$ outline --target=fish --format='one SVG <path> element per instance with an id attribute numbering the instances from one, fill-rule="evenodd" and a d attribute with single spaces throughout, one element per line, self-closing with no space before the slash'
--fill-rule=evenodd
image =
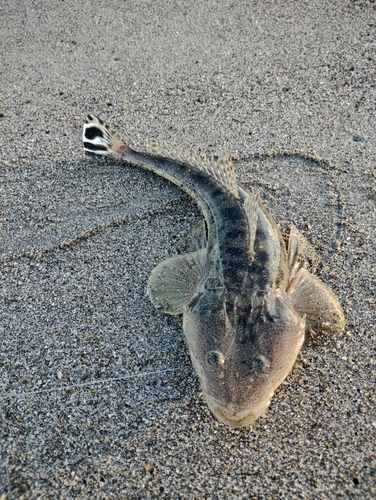
<path id="1" fill-rule="evenodd" d="M 264 416 L 276 390 L 289 374 L 302 347 L 306 332 L 311 329 L 339 333 L 344 330 L 345 320 L 341 304 L 331 289 L 308 269 L 308 265 L 315 252 L 303 235 L 292 225 L 287 244 L 276 223 L 263 205 L 258 191 L 245 189 L 237 182 L 234 164 L 228 151 L 223 150 L 214 158 L 156 141 L 146 141 L 145 152 L 136 151 L 98 117 L 89 113 L 83 128 L 83 146 L 86 153 L 107 156 L 120 160 L 129 166 L 141 167 L 170 181 L 189 194 L 202 211 L 203 221 L 196 226 L 188 239 L 187 252 L 164 260 L 153 269 L 148 280 L 147 293 L 154 305 L 163 312 L 173 315 L 183 314 L 183 328 L 192 363 L 199 379 L 203 395 L 212 413 L 218 421 L 232 428 L 251 426 L 260 416 Z"/>

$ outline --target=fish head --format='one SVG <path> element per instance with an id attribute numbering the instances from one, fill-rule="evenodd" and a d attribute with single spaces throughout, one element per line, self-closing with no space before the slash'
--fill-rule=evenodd
<path id="1" fill-rule="evenodd" d="M 184 328 L 192 361 L 200 380 L 203 393 L 211 411 L 220 422 L 234 428 L 250 425 L 264 414 L 275 391 L 289 373 L 304 341 L 305 320 L 293 311 L 284 296 L 276 292 L 253 298 L 246 307 L 235 300 L 228 304 L 224 297 L 213 305 L 208 297 L 203 297 L 184 312 Z"/>

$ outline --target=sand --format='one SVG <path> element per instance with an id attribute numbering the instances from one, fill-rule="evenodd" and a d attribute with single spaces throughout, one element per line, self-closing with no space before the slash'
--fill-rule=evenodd
<path id="1" fill-rule="evenodd" d="M 375 206 L 376 122 L 375 87 L 376 9 L 372 1 L 160 1 L 2 1 L 0 5 L 1 30 L 0 139 L 1 200 L 0 227 L 1 316 L 0 389 L 0 499 L 247 498 L 255 499 L 299 498 L 376 498 L 375 335 Z M 197 207 L 181 190 L 153 174 L 115 162 L 85 158 L 80 140 L 86 112 L 94 112 L 114 126 L 136 149 L 148 137 L 211 154 L 227 148 L 234 157 L 239 183 L 259 189 L 264 202 L 284 232 L 293 223 L 304 233 L 323 261 L 318 273 L 338 295 L 348 320 L 344 334 L 335 338 L 318 334 L 307 339 L 290 375 L 277 391 L 267 415 L 250 428 L 232 430 L 215 421 L 202 398 L 185 343 L 180 317 L 168 317 L 156 311 L 145 294 L 147 277 L 156 264 L 175 253 L 180 241 L 201 215 Z"/>

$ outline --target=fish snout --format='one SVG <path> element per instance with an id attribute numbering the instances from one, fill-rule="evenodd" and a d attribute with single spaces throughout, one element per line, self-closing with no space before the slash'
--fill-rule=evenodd
<path id="1" fill-rule="evenodd" d="M 206 398 L 209 408 L 217 420 L 226 425 L 232 428 L 238 428 L 248 426 L 254 423 L 258 418 L 264 414 L 270 404 L 271 397 L 266 401 L 260 402 L 259 404 L 250 408 L 243 409 L 238 411 L 225 408 L 216 402 L 211 400 L 211 398 L 207 396 Z"/>

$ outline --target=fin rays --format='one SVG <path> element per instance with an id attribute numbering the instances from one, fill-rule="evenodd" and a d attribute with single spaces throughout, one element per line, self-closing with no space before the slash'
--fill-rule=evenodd
<path id="1" fill-rule="evenodd" d="M 260 202 L 260 197 L 259 192 L 255 192 L 246 197 L 244 204 L 244 209 L 247 217 L 249 230 L 249 252 L 250 260 L 252 260 L 254 256 L 254 247 L 257 225 L 258 213 L 258 209 Z"/>
<path id="2" fill-rule="evenodd" d="M 188 165 L 200 171 L 204 172 L 218 183 L 235 198 L 239 198 L 235 170 L 232 160 L 228 151 L 222 151 L 217 160 L 210 159 L 205 155 L 199 155 L 195 153 L 185 151 L 181 148 L 154 141 L 146 141 L 145 145 L 147 152 L 153 156 L 162 156 Z M 86 152 L 118 158 L 122 157 L 125 151 L 132 151 L 129 147 L 117 133 L 110 129 L 110 127 L 98 117 L 92 114 L 88 114 L 83 129 L 83 145 Z"/>
<path id="3" fill-rule="evenodd" d="M 228 151 L 222 151 L 216 161 L 212 158 L 210 159 L 205 155 L 199 155 L 195 153 L 188 152 L 179 147 L 172 146 L 166 143 L 160 143 L 156 141 L 147 141 L 145 145 L 147 151 L 153 156 L 162 156 L 188 165 L 207 174 L 215 180 L 234 197 L 238 199 L 238 190 L 235 171 L 230 155 Z"/>
<path id="4" fill-rule="evenodd" d="M 157 265 L 152 271 L 148 281 L 148 294 L 155 306 L 163 308 L 165 312 L 173 315 L 182 313 L 185 306 L 189 304 L 194 296 L 199 292 L 205 281 L 208 273 L 207 256 L 207 249 L 200 249 L 198 251 L 170 258 Z"/>
<path id="5" fill-rule="evenodd" d="M 331 289 L 317 277 L 313 275 L 305 268 L 301 268 L 297 273 L 290 286 L 287 292 L 293 307 L 301 316 L 306 315 L 306 319 L 308 328 L 321 329 L 326 329 L 334 333 L 339 333 L 343 331 L 345 322 L 343 311 L 337 298 Z"/>
<path id="6" fill-rule="evenodd" d="M 125 150 L 129 150 L 129 148 L 120 136 L 116 132 L 112 131 L 108 125 L 104 123 L 101 119 L 92 114 L 88 114 L 83 129 L 83 141 L 84 149 L 86 152 L 100 155 L 111 156 L 115 158 L 121 158 Z"/>

